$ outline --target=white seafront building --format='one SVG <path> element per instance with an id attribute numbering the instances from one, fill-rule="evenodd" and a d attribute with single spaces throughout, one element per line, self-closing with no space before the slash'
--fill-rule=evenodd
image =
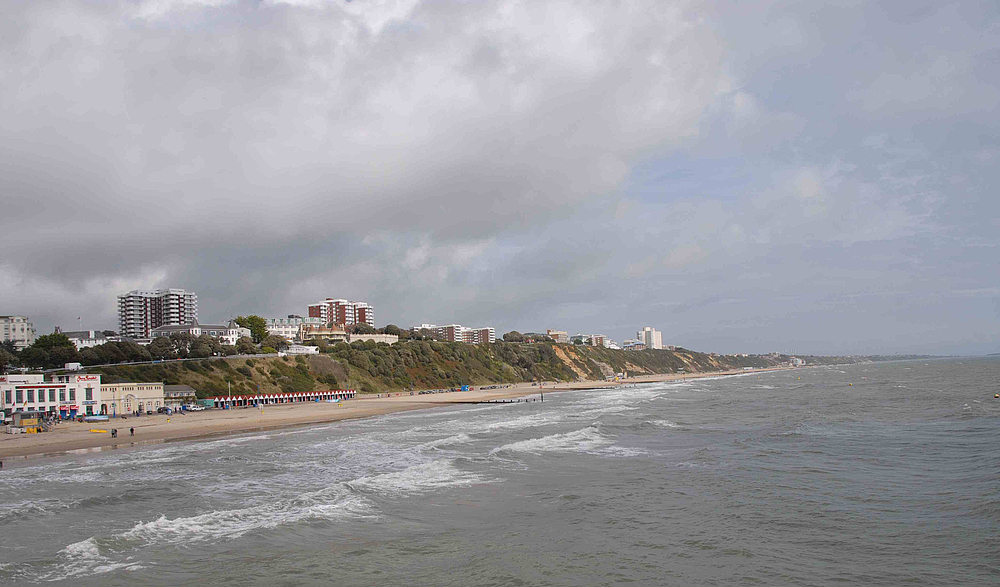
<path id="1" fill-rule="evenodd" d="M 57 375 L 54 381 L 46 381 L 43 374 L 27 374 L 25 375 L 0 375 L 0 408 L 9 415 L 14 412 L 37 411 L 66 418 L 81 414 L 91 415 L 108 413 L 109 406 L 102 399 L 101 374 L 77 374 Z"/>
<path id="2" fill-rule="evenodd" d="M 302 329 L 303 325 L 307 325 L 319 327 L 323 327 L 328 324 L 323 318 L 317 317 L 306 317 L 295 315 L 289 315 L 285 318 L 274 318 L 266 320 L 266 326 L 269 334 L 283 337 L 290 342 L 299 341 L 303 340 L 303 334 Z"/>
<path id="3" fill-rule="evenodd" d="M 66 336 L 75 346 L 78 351 L 86 348 L 90 348 L 104 344 L 109 341 L 109 338 L 103 334 L 103 331 L 87 330 L 85 331 L 63 331 L 62 334 Z M 115 341 L 119 338 L 115 336 Z"/>
<path id="4" fill-rule="evenodd" d="M 223 344 L 235 345 L 237 340 L 242 337 L 250 337 L 252 332 L 248 329 L 240 326 L 232 319 L 225 324 L 199 324 L 195 319 L 192 323 L 173 325 L 166 325 L 150 330 L 151 338 L 167 337 L 175 333 L 187 333 L 196 337 L 206 334 L 214 338 L 218 338 Z"/>

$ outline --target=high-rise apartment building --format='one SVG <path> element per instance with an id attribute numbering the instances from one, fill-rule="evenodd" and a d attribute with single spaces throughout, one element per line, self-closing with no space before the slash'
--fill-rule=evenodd
<path id="1" fill-rule="evenodd" d="M 488 343 L 492 344 L 496 341 L 495 330 L 493 327 L 474 327 L 472 328 L 464 328 L 462 334 L 464 342 L 471 344 L 481 344 Z"/>
<path id="2" fill-rule="evenodd" d="M 29 321 L 27 316 L 13 315 L 0 316 L 0 341 L 7 342 L 12 340 L 19 351 L 33 344 L 36 336 L 36 332 L 33 324 Z"/>
<path id="3" fill-rule="evenodd" d="M 432 332 L 437 340 L 449 342 L 462 342 L 470 344 L 475 344 L 492 343 L 496 342 L 495 328 L 491 327 L 479 327 L 471 328 L 456 324 L 442 326 L 438 326 L 433 324 L 421 324 L 410 329 L 418 333 L 421 330 L 428 330 Z"/>
<path id="4" fill-rule="evenodd" d="M 643 328 L 643 330 L 637 332 L 637 338 L 639 342 L 644 344 L 646 349 L 662 349 L 662 333 L 648 326 Z"/>
<path id="5" fill-rule="evenodd" d="M 118 297 L 119 330 L 120 336 L 134 338 L 149 338 L 151 330 L 161 326 L 197 323 L 198 311 L 196 294 L 180 289 L 162 289 L 160 290 L 134 290 Z"/>
<path id="6" fill-rule="evenodd" d="M 308 316 L 312 318 L 320 318 L 326 323 L 332 323 L 345 325 L 366 324 L 374 328 L 375 321 L 374 316 L 374 307 L 366 302 L 350 301 L 343 299 L 326 298 L 328 299 L 308 306 Z"/>

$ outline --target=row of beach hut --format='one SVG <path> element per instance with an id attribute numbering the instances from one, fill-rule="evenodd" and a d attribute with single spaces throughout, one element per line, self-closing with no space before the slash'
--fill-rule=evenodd
<path id="1" fill-rule="evenodd" d="M 329 390 L 325 391 L 293 392 L 287 393 L 267 393 L 261 394 L 214 396 L 207 399 L 213 402 L 214 408 L 231 408 L 279 404 L 345 400 L 354 398 L 356 394 L 355 390 Z"/>

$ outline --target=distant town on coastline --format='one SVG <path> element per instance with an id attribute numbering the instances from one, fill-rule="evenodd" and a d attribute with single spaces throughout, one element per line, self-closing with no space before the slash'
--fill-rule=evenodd
<path id="1" fill-rule="evenodd" d="M 199 323 L 198 295 L 177 287 L 151 290 L 133 290 L 117 297 L 118 330 L 69 330 L 57 326 L 52 334 L 39 337 L 28 316 L 0 316 L 5 355 L 0 355 L 3 367 L 54 368 L 77 362 L 85 366 L 125 361 L 114 353 L 102 352 L 108 343 L 122 343 L 130 351 L 133 345 L 146 348 L 149 360 L 172 358 L 202 358 L 243 354 L 270 353 L 308 354 L 319 351 L 319 345 L 359 341 L 393 344 L 401 340 L 430 340 L 478 345 L 498 342 L 495 328 L 491 326 L 468 327 L 458 324 L 441 325 L 424 323 L 404 329 L 392 324 L 376 328 L 374 304 L 330 297 L 307 306 L 305 315 L 289 314 L 284 317 L 266 318 L 257 315 L 241 316 L 215 323 Z M 500 339 L 504 342 L 519 343 L 549 342 L 637 351 L 651 349 L 675 350 L 674 345 L 663 345 L 661 332 L 647 325 L 636 332 L 636 339 L 627 339 L 620 344 L 602 334 L 569 334 L 565 331 L 546 329 L 545 333 L 508 332 Z M 148 358 L 141 351 L 139 358 Z"/>
<path id="2" fill-rule="evenodd" d="M 637 375 L 731 371 L 906 358 L 899 356 L 834 357 L 794 356 L 777 352 L 762 354 L 734 354 L 702 353 L 663 343 L 662 333 L 649 325 L 637 330 L 635 338 L 618 343 L 599 333 L 569 335 L 565 330 L 546 329 L 544 333 L 509 331 L 498 339 L 493 326 L 421 323 L 405 329 L 391 323 L 377 328 L 373 303 L 330 297 L 307 306 L 305 315 L 291 314 L 275 319 L 250 314 L 212 323 L 200 323 L 197 294 L 181 289 L 134 290 L 117 296 L 118 330 L 71 330 L 55 327 L 51 334 L 38 335 L 28 315 L 0 315 L 0 411 L 6 419 L 14 413 L 44 413 L 51 417 L 118 414 L 225 404 L 231 396 L 262 398 L 264 402 L 341 401 L 360 393 L 426 389 L 460 389 L 466 386 L 530 381 L 617 380 Z"/>

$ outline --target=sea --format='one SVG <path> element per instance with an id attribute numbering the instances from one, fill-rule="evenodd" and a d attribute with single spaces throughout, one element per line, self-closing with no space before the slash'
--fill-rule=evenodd
<path id="1" fill-rule="evenodd" d="M 172 586 L 177 585 L 345 586 L 836 585 L 1000 585 L 1000 399 L 1000 357 L 902 361 L 821 367 L 563 393 L 534 393 L 518 403 L 450 406 L 316 426 L 224 436 L 98 452 L 12 460 L 0 472 L 0 585 Z"/>

